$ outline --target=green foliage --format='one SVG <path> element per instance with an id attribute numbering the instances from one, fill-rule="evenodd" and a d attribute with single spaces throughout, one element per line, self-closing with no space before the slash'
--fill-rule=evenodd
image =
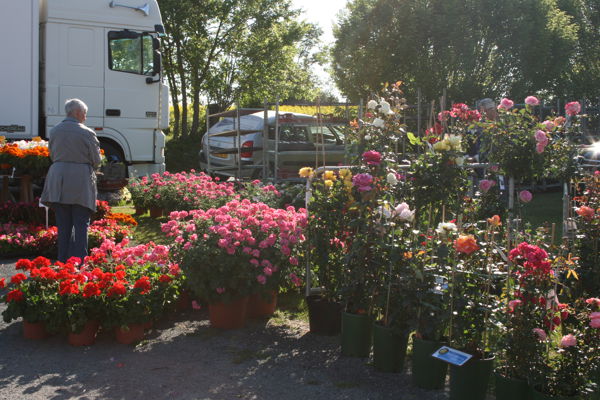
<path id="1" fill-rule="evenodd" d="M 577 26 L 568 15 L 558 8 L 555 0 L 520 0 L 500 2 L 493 0 L 380 0 L 374 1 L 354 0 L 349 2 L 345 13 L 341 15 L 334 30 L 336 40 L 332 52 L 335 79 L 342 92 L 354 100 L 366 97 L 378 89 L 381 83 L 401 77 L 414 90 L 421 88 L 424 96 L 429 99 L 437 98 L 445 87 L 449 99 L 461 99 L 470 102 L 483 97 L 496 97 L 509 93 L 515 97 L 522 97 L 541 89 L 558 89 L 564 74 L 571 70 L 570 62 L 577 42 Z"/>
<path id="2" fill-rule="evenodd" d="M 191 0 L 159 0 L 165 28 L 169 35 L 163 43 L 164 65 L 172 96 L 174 122 L 172 130 L 175 135 L 198 135 L 203 129 L 201 122 L 201 98 L 206 98 L 220 110 L 226 110 L 238 98 L 244 106 L 262 105 L 264 98 L 274 101 L 274 96 L 279 95 L 282 100 L 295 97 L 301 98 L 314 94 L 316 84 L 309 67 L 320 60 L 320 54 L 311 55 L 311 50 L 316 46 L 320 32 L 314 25 L 298 20 L 299 11 L 292 9 L 290 1 L 268 0 L 209 0 L 200 2 Z M 192 114 L 190 123 L 188 114 Z"/>

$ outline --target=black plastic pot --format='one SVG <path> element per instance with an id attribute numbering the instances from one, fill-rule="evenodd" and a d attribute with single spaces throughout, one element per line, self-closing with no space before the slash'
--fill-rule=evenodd
<path id="1" fill-rule="evenodd" d="M 439 341 L 432 341 L 420 339 L 414 336 L 413 337 L 412 366 L 412 376 L 413 384 L 417 387 L 430 390 L 441 389 L 444 387 L 448 368 L 448 364 L 432 357 L 432 354 L 446 343 Z"/>
<path id="2" fill-rule="evenodd" d="M 341 331 L 341 320 L 342 304 L 325 300 L 321 295 L 311 295 L 306 298 L 308 308 L 309 318 L 310 332 L 315 334 L 331 336 L 338 335 Z"/>

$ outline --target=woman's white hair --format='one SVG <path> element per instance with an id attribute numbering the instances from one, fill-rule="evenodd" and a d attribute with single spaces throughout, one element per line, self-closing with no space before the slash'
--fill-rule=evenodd
<path id="1" fill-rule="evenodd" d="M 79 99 L 73 98 L 75 99 L 70 99 L 66 100 L 65 105 L 65 111 L 67 116 L 72 115 L 75 111 L 80 110 L 86 113 L 87 113 L 88 109 L 87 105 L 82 101 Z"/>

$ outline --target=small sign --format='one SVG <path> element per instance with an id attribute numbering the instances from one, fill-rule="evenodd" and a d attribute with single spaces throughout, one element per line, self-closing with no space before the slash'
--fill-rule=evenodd
<path id="1" fill-rule="evenodd" d="M 443 346 L 434 353 L 432 355 L 433 357 L 445 362 L 458 366 L 462 366 L 469 360 L 474 356 L 467 353 L 445 346 Z"/>

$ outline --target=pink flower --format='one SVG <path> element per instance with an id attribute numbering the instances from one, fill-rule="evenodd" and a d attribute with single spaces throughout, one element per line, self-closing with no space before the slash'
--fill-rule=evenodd
<path id="1" fill-rule="evenodd" d="M 200 310 L 202 308 L 196 300 L 191 301 L 192 309 L 196 310 Z"/>
<path id="2" fill-rule="evenodd" d="M 553 129 L 555 125 L 554 125 L 553 121 L 548 120 L 544 120 L 546 121 L 542 122 L 542 126 L 543 124 L 546 130 L 551 130 Z"/>
<path id="3" fill-rule="evenodd" d="M 519 193 L 519 198 L 522 202 L 527 203 L 531 201 L 533 196 L 532 196 L 531 192 L 527 191 L 528 190 L 524 190 Z"/>
<path id="4" fill-rule="evenodd" d="M 540 341 L 544 341 L 547 339 L 547 335 L 545 331 L 543 329 L 539 328 L 534 328 L 533 331 L 533 333 L 537 336 Z"/>
<path id="5" fill-rule="evenodd" d="M 540 142 L 539 141 L 536 145 L 536 152 L 539 154 L 543 153 L 545 149 L 546 145 Z"/>
<path id="6" fill-rule="evenodd" d="M 536 106 L 540 104 L 540 102 L 538 98 L 534 96 L 529 96 L 525 98 L 525 104 L 532 106 Z"/>
<path id="7" fill-rule="evenodd" d="M 589 298 L 585 300 L 586 303 L 590 305 L 600 305 L 600 298 Z"/>
<path id="8" fill-rule="evenodd" d="M 565 112 L 570 116 L 574 116 L 578 114 L 581 110 L 581 106 L 579 102 L 575 101 L 574 102 L 570 102 L 565 105 Z"/>
<path id="9" fill-rule="evenodd" d="M 514 102 L 511 100 L 507 98 L 503 98 L 501 101 L 499 107 L 498 105 L 498 109 L 503 109 L 508 110 L 514 106 Z"/>
<path id="10" fill-rule="evenodd" d="M 560 347 L 565 348 L 574 346 L 577 344 L 577 340 L 575 336 L 573 334 L 570 334 L 563 336 L 560 343 Z"/>
<path id="11" fill-rule="evenodd" d="M 293 265 L 297 266 L 298 264 L 298 259 L 295 257 L 290 257 L 289 260 L 290 264 Z"/>
<path id="12" fill-rule="evenodd" d="M 367 165 L 371 165 L 375 166 L 380 165 L 381 161 L 381 155 L 380 153 L 376 151 L 370 150 L 371 151 L 364 152 L 362 155 L 363 163 L 364 161 Z"/>
<path id="13" fill-rule="evenodd" d="M 490 180 L 484 179 L 479 182 L 479 187 L 482 192 L 487 193 L 491 187 L 495 186 L 496 182 L 494 180 Z"/>
<path id="14" fill-rule="evenodd" d="M 219 294 L 221 294 L 225 292 L 225 288 L 216 288 L 216 292 Z"/>
<path id="15" fill-rule="evenodd" d="M 268 267 L 264 267 L 263 272 L 266 276 L 271 276 L 273 272 L 272 268 Z"/>
<path id="16" fill-rule="evenodd" d="M 522 302 L 522 301 L 517 299 L 515 300 L 511 300 L 508 305 L 509 310 L 510 312 L 514 312 L 515 308 L 523 303 Z"/>
<path id="17" fill-rule="evenodd" d="M 261 274 L 257 276 L 257 280 L 260 284 L 265 285 L 267 280 L 266 276 L 265 276 Z"/>
<path id="18" fill-rule="evenodd" d="M 365 191 L 369 191 L 373 188 L 369 185 L 371 185 L 373 181 L 373 177 L 370 174 L 366 173 L 361 173 L 363 174 L 359 174 L 355 175 L 352 179 L 352 182 L 355 187 L 357 187 L 357 190 L 362 192 Z"/>
<path id="19" fill-rule="evenodd" d="M 600 319 L 600 312 L 592 312 L 590 315 L 590 319 Z"/>
<path id="20" fill-rule="evenodd" d="M 545 132 L 541 130 L 537 130 L 535 134 L 535 138 L 538 143 L 540 142 L 547 143 L 548 143 L 548 138 L 546 132 Z"/>
<path id="21" fill-rule="evenodd" d="M 589 324 L 590 327 L 596 329 L 600 329 L 600 318 L 591 319 L 591 320 Z"/>
<path id="22" fill-rule="evenodd" d="M 580 207 L 575 209 L 576 213 L 580 216 L 589 221 L 593 219 L 595 214 L 595 212 L 593 208 L 584 205 Z"/>

